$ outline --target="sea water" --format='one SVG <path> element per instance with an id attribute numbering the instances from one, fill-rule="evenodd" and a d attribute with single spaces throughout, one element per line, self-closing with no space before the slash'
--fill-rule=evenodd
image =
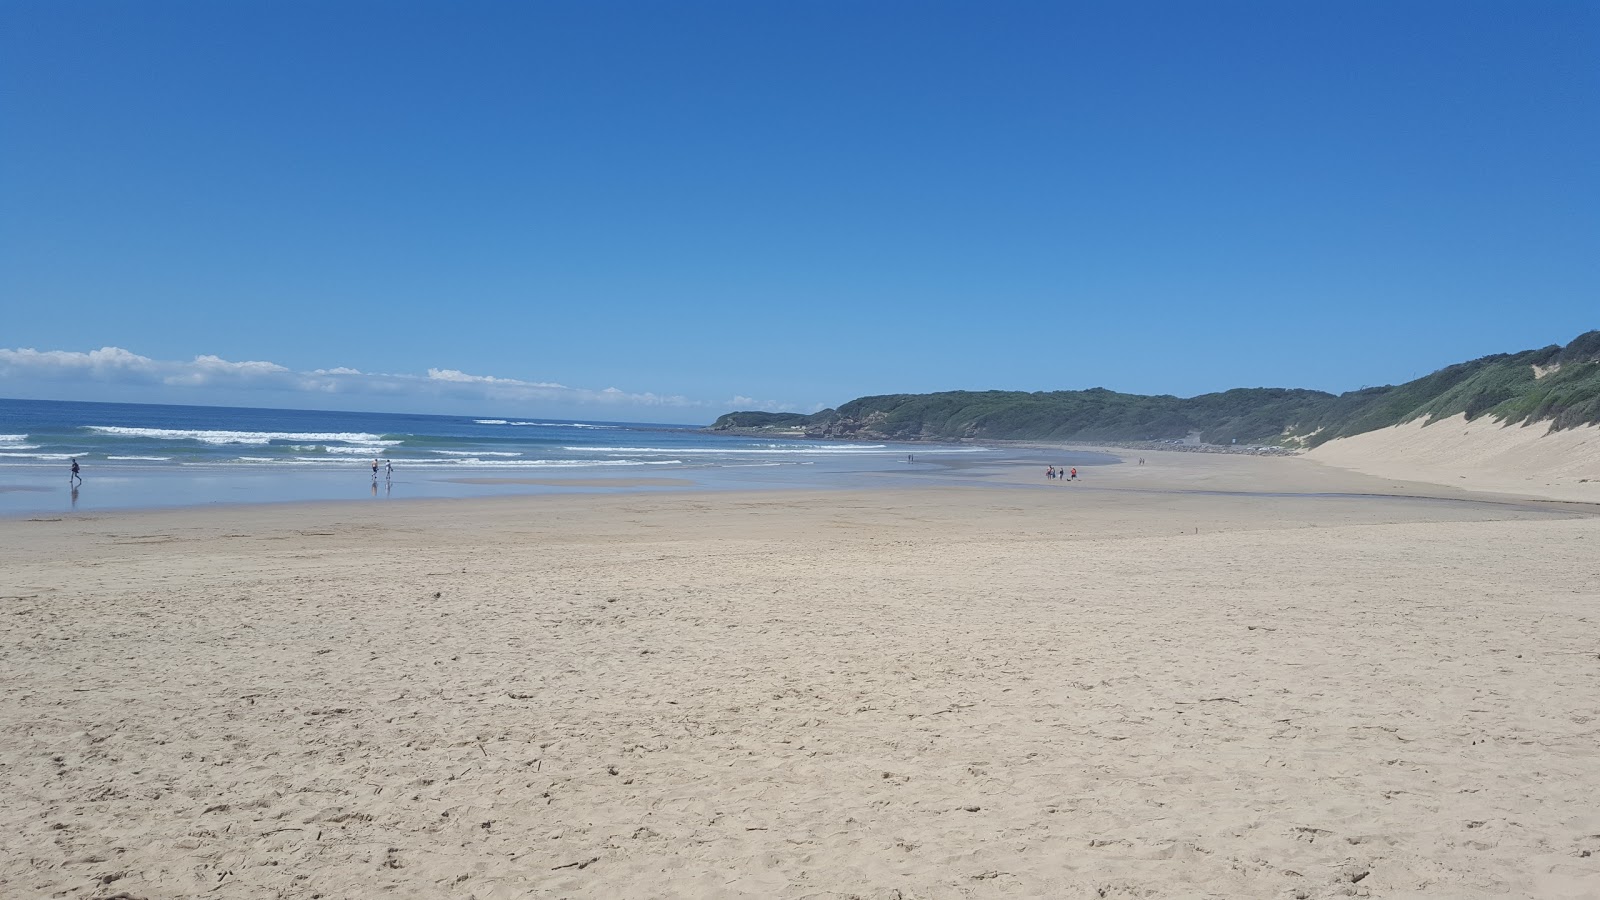
<path id="1" fill-rule="evenodd" d="M 314 500 L 480 496 L 517 493 L 803 487 L 878 486 L 948 472 L 995 454 L 990 447 L 731 436 L 682 425 L 588 421 L 509 415 L 458 416 L 0 399 L 0 515 L 117 508 Z M 82 468 L 83 485 L 74 492 L 69 483 L 69 464 L 75 458 Z M 1110 460 L 1079 452 L 1063 462 L 1082 466 Z"/>

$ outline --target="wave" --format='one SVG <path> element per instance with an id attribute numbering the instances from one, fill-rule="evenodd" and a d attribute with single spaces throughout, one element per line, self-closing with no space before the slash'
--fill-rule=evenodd
<path id="1" fill-rule="evenodd" d="M 0 434 L 0 443 L 9 443 L 25 441 L 28 437 L 28 434 Z"/>
<path id="2" fill-rule="evenodd" d="M 155 456 L 119 456 L 113 455 L 105 458 L 109 460 L 146 461 L 170 461 L 173 457 Z"/>
<path id="3" fill-rule="evenodd" d="M 503 451 L 465 451 L 443 450 L 429 450 L 428 452 L 442 455 L 464 457 L 488 456 L 499 457 L 519 457 L 523 455 L 519 452 Z"/>
<path id="4" fill-rule="evenodd" d="M 626 453 L 639 454 L 682 454 L 689 453 L 716 456 L 731 454 L 756 454 L 767 455 L 778 454 L 801 455 L 815 454 L 824 455 L 861 454 L 868 452 L 900 452 L 882 445 L 840 445 L 818 446 L 768 445 L 762 447 L 729 448 L 719 447 L 671 448 L 650 447 L 568 446 L 561 449 L 576 452 Z"/>
<path id="5" fill-rule="evenodd" d="M 563 423 L 520 421 L 510 421 L 502 419 L 475 419 L 475 424 L 492 425 L 525 426 L 540 427 L 555 427 L 608 430 L 621 428 L 622 426 L 579 423 Z"/>
<path id="6" fill-rule="evenodd" d="M 469 468 L 590 468 L 605 467 L 683 465 L 681 460 L 510 460 L 499 459 L 488 460 L 475 457 L 443 459 L 405 459 L 395 466 L 397 472 L 407 469 L 464 467 Z M 324 458 L 310 457 L 238 457 L 234 462 L 254 464 L 317 466 L 327 467 L 331 461 Z"/>
<path id="7" fill-rule="evenodd" d="M 682 461 L 677 459 L 665 460 L 508 460 L 500 459 L 488 460 L 475 457 L 468 458 L 404 460 L 405 467 L 446 467 L 459 466 L 513 468 L 582 468 L 627 466 L 682 465 Z"/>
<path id="8" fill-rule="evenodd" d="M 382 436 L 368 433 L 332 433 L 262 432 L 169 429 L 117 426 L 86 426 L 87 430 L 102 434 L 175 440 L 193 440 L 216 445 L 239 444 L 255 444 L 262 445 L 277 441 L 358 443 L 374 447 L 399 445 L 401 440 L 384 440 Z"/>
<path id="9" fill-rule="evenodd" d="M 44 453 L 40 454 L 17 452 L 0 452 L 0 458 L 9 458 L 43 460 L 66 460 L 86 456 L 86 454 L 78 453 Z"/>
<path id="10" fill-rule="evenodd" d="M 365 456 L 382 455 L 390 447 L 401 442 L 390 442 L 392 443 L 357 446 L 328 446 L 320 448 L 323 452 L 330 454 L 357 456 Z M 304 451 L 309 448 L 296 447 L 295 449 Z"/>

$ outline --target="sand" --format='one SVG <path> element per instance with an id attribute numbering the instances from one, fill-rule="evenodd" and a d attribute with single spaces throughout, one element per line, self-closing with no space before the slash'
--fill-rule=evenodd
<path id="1" fill-rule="evenodd" d="M 1461 414 L 1426 425 L 1423 419 L 1327 443 L 1305 454 L 1311 460 L 1372 475 L 1460 486 L 1479 491 L 1496 492 L 1600 504 L 1600 425 L 1550 432 L 1548 422 L 1525 425 L 1505 425 L 1486 416 L 1470 422 Z"/>
<path id="2" fill-rule="evenodd" d="M 438 482 L 484 485 L 534 485 L 564 487 L 607 488 L 668 487 L 692 486 L 694 482 L 688 479 L 655 477 L 609 478 L 561 478 L 485 477 L 436 478 Z"/>
<path id="3" fill-rule="evenodd" d="M 1300 461 L 1160 453 L 1062 485 L 1021 467 L 984 488 L 576 496 L 246 507 L 0 521 L 0 779 L 0 897 L 902 897 L 1597 897 L 1600 882 L 1600 516 L 1574 505 L 1406 498 L 1425 490 Z M 1294 488 L 1369 496 L 1292 496 Z"/>

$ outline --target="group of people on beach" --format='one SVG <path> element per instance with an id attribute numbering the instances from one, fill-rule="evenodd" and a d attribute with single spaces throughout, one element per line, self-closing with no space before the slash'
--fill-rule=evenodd
<path id="1" fill-rule="evenodd" d="M 1077 471 L 1075 467 L 1069 469 L 1065 467 L 1056 467 L 1052 465 L 1047 468 L 1047 479 L 1053 479 L 1077 480 Z"/>
<path id="2" fill-rule="evenodd" d="M 384 473 L 385 481 L 391 481 L 393 473 L 393 465 L 391 460 L 386 459 L 381 461 L 384 466 Z M 374 458 L 371 463 L 372 479 L 374 484 L 377 482 L 380 468 L 380 459 Z"/>

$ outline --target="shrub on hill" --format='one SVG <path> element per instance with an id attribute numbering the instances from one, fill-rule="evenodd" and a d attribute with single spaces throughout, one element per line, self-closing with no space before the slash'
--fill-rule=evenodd
<path id="1" fill-rule="evenodd" d="M 1586 332 L 1567 345 L 1491 356 L 1449 366 L 1405 384 L 1361 389 L 1339 395 L 1304 389 L 1242 388 L 1188 398 L 1124 394 L 1102 388 L 1053 392 L 971 391 L 866 396 L 810 416 L 783 413 L 737 412 L 720 417 L 712 428 L 805 428 L 812 434 L 903 440 L 1003 439 L 1069 441 L 1126 441 L 1171 440 L 1197 433 L 1209 444 L 1316 444 L 1425 417 L 1430 422 L 1464 413 L 1469 420 L 1488 415 L 1511 424 L 1548 422 L 1553 430 L 1600 423 L 1600 330 Z"/>

